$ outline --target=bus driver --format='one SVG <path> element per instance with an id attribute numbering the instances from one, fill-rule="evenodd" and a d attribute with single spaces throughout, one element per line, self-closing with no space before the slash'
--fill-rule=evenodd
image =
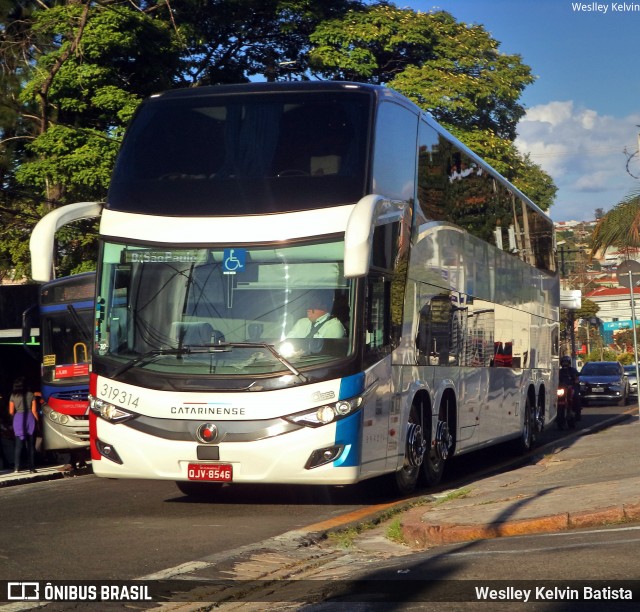
<path id="1" fill-rule="evenodd" d="M 318 291 L 310 293 L 307 303 L 307 316 L 302 318 L 297 321 L 287 335 L 287 338 L 343 338 L 346 334 L 344 327 L 340 320 L 330 314 L 330 305 L 332 301 L 326 292 Z"/>

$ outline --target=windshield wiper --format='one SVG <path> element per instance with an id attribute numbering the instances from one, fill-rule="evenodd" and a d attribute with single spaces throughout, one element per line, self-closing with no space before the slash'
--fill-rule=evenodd
<path id="1" fill-rule="evenodd" d="M 161 349 L 156 349 L 148 351 L 126 363 L 116 370 L 112 375 L 115 378 L 132 368 L 141 365 L 152 362 L 157 357 L 167 355 L 174 355 L 178 356 L 194 352 L 191 347 L 186 346 L 179 349 L 173 349 L 169 348 Z"/>
<path id="2" fill-rule="evenodd" d="M 226 349 L 234 347 L 251 348 L 262 348 L 266 349 L 281 363 L 292 373 L 304 382 L 308 382 L 308 378 L 298 370 L 283 356 L 276 350 L 274 346 L 266 343 L 246 342 L 229 342 L 225 341 L 217 344 L 209 345 L 205 345 L 206 347 Z"/>
<path id="3" fill-rule="evenodd" d="M 67 309 L 71 317 L 82 337 L 82 338 L 87 345 L 91 344 L 91 331 L 79 315 L 76 309 L 72 304 L 68 304 Z"/>
<path id="4" fill-rule="evenodd" d="M 145 365 L 160 356 L 171 355 L 179 356 L 194 353 L 228 352 L 232 347 L 253 348 L 262 348 L 266 349 L 291 372 L 304 382 L 308 381 L 307 377 L 298 370 L 271 345 L 264 343 L 236 342 L 220 342 L 222 343 L 199 345 L 192 345 L 184 346 L 178 349 L 167 348 L 150 350 L 121 366 L 112 376 L 116 378 L 130 369 L 141 365 Z"/>

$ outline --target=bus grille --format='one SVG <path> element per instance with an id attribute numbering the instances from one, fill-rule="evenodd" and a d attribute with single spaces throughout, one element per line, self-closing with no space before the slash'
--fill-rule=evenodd
<path id="1" fill-rule="evenodd" d="M 58 392 L 52 394 L 52 397 L 64 401 L 88 401 L 88 389 L 84 390 L 78 390 Z"/>

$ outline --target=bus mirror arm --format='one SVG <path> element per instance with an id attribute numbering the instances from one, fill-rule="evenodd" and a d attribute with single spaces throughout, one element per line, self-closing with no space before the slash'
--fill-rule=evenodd
<path id="1" fill-rule="evenodd" d="M 402 219 L 406 203 L 399 201 L 393 201 L 376 194 L 372 194 L 364 197 L 357 202 L 348 219 L 345 238 L 344 273 L 345 278 L 354 278 L 366 276 L 369 270 L 373 231 L 384 217 L 384 223 Z"/>
<path id="2" fill-rule="evenodd" d="M 102 209 L 102 203 L 96 202 L 82 202 L 69 204 L 53 210 L 46 215 L 37 223 L 32 232 L 30 240 L 30 246 L 32 270 L 32 278 L 37 281 L 46 282 L 53 279 L 53 254 L 55 233 L 61 227 L 78 220 L 94 218 L 100 216 Z"/>

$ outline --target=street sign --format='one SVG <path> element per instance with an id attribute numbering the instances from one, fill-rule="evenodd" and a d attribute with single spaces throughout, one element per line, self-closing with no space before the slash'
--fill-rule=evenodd
<path id="1" fill-rule="evenodd" d="M 640 286 L 640 262 L 632 260 L 623 260 L 617 267 L 616 274 L 619 285 L 631 289 L 631 282 L 634 287 Z"/>

